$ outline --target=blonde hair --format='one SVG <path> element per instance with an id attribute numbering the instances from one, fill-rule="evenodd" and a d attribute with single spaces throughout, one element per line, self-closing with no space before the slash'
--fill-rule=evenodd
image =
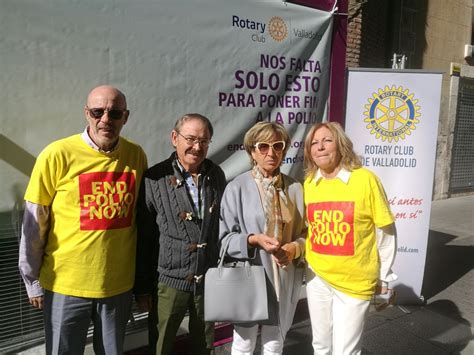
<path id="1" fill-rule="evenodd" d="M 244 137 L 244 147 L 246 151 L 249 156 L 251 164 L 253 164 L 252 152 L 255 148 L 254 145 L 258 142 L 267 142 L 274 135 L 275 135 L 285 142 L 285 147 L 282 154 L 282 161 L 283 161 L 290 146 L 291 140 L 284 126 L 280 124 L 273 122 L 258 122 L 247 131 Z"/>
<path id="2" fill-rule="evenodd" d="M 361 158 L 353 151 L 353 143 L 344 131 L 341 125 L 336 122 L 325 122 L 323 123 L 317 123 L 312 126 L 305 139 L 304 146 L 304 161 L 305 177 L 311 176 L 315 174 L 318 168 L 311 155 L 311 146 L 314 134 L 318 130 L 323 127 L 327 128 L 332 134 L 336 144 L 339 153 L 341 157 L 339 164 L 344 168 L 350 171 L 360 168 L 362 165 Z"/>

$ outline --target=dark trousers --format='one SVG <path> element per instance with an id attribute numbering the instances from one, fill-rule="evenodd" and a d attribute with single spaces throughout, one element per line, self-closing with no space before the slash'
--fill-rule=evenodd
<path id="1" fill-rule="evenodd" d="M 95 299 L 69 296 L 45 290 L 43 315 L 45 332 L 46 354 L 74 354 L 83 355 L 86 342 L 87 334 L 91 319 L 94 325 L 93 344 L 95 354 L 105 354 L 110 355 L 123 354 L 123 347 L 126 325 L 130 316 L 132 297 L 131 290 L 113 297 Z"/>
<path id="2" fill-rule="evenodd" d="M 148 332 L 149 350 L 150 354 L 156 354 L 156 346 L 158 339 L 158 316 L 157 311 L 158 313 L 157 306 L 157 292 L 156 288 L 152 295 L 152 310 L 148 314 Z"/>
<path id="3" fill-rule="evenodd" d="M 212 354 L 214 335 L 214 323 L 204 322 L 204 295 L 194 296 L 192 292 L 181 291 L 170 287 L 160 282 L 158 288 L 158 338 L 156 354 L 163 355 L 171 354 L 176 334 L 183 319 L 187 311 L 189 311 L 189 331 L 191 339 L 193 354 L 200 354 L 205 355 Z"/>

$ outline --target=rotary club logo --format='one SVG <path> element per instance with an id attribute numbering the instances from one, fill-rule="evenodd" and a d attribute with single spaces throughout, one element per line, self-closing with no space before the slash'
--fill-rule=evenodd
<path id="1" fill-rule="evenodd" d="M 287 27 L 285 22 L 281 17 L 275 16 L 270 19 L 270 20 L 268 24 L 269 32 L 270 36 L 276 41 L 279 42 L 283 40 L 287 37 L 288 33 Z"/>
<path id="2" fill-rule="evenodd" d="M 371 134 L 375 135 L 377 139 L 381 139 L 388 142 L 402 140 L 414 130 L 419 122 L 418 120 L 420 107 L 417 105 L 418 101 L 414 99 L 414 94 L 410 94 L 408 89 L 404 89 L 401 85 L 397 88 L 394 84 L 390 89 L 387 85 L 384 89 L 379 89 L 377 93 L 373 93 L 373 98 L 369 98 L 369 103 L 364 107 L 368 110 L 364 112 L 365 117 L 364 122 L 366 122 Z"/>

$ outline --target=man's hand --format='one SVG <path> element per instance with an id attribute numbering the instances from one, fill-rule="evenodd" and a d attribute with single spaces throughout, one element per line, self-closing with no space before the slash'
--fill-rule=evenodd
<path id="1" fill-rule="evenodd" d="M 152 296 L 148 294 L 144 295 L 136 295 L 136 302 L 138 307 L 140 311 L 145 312 L 150 312 L 152 309 Z"/>
<path id="2" fill-rule="evenodd" d="M 33 297 L 29 298 L 29 302 L 34 308 L 43 309 L 43 302 L 44 298 L 43 296 L 39 296 L 37 297 Z"/>

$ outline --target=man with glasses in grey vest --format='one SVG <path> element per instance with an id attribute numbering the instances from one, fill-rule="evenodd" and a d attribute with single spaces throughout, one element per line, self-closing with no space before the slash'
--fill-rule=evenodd
<path id="1" fill-rule="evenodd" d="M 140 192 L 137 215 L 138 233 L 136 281 L 134 290 L 139 307 L 146 312 L 152 310 L 152 296 L 155 272 L 154 267 L 157 263 L 158 283 L 157 311 L 158 317 L 158 338 L 156 353 L 162 355 L 171 354 L 176 334 L 187 311 L 189 312 L 189 332 L 191 337 L 193 354 L 210 354 L 213 348 L 214 324 L 204 322 L 204 276 L 208 268 L 216 265 L 218 257 L 218 235 L 220 202 L 226 183 L 224 174 L 221 168 L 206 158 L 213 131 L 212 123 L 201 114 L 191 113 L 179 118 L 171 134 L 171 142 L 175 149 L 169 158 L 148 169 L 144 175 Z M 158 253 L 154 252 L 158 244 Z"/>

